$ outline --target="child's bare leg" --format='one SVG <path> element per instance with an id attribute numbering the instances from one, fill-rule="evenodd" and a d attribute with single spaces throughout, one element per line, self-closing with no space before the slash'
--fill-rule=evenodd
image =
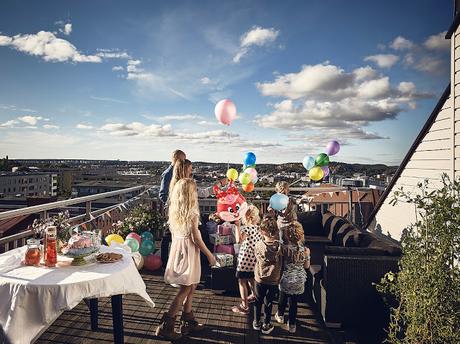
<path id="1" fill-rule="evenodd" d="M 246 279 L 241 278 L 239 279 L 238 280 L 239 288 L 243 306 L 246 308 L 248 307 L 248 280 Z"/>
<path id="2" fill-rule="evenodd" d="M 252 279 L 248 279 L 248 282 L 251 292 L 252 295 L 255 296 L 255 282 L 254 278 L 250 278 Z"/>
<path id="3" fill-rule="evenodd" d="M 168 316 L 173 317 L 175 317 L 183 303 L 184 303 L 185 298 L 187 297 L 190 292 L 191 286 L 183 286 L 181 285 L 179 290 L 177 294 L 173 300 L 169 308 L 168 312 Z"/>
<path id="4" fill-rule="evenodd" d="M 183 308 L 185 313 L 189 313 L 192 312 L 192 305 L 194 292 L 197 286 L 198 285 L 194 284 L 190 286 L 190 289 L 188 294 L 186 297 L 184 304 L 184 308 Z"/>

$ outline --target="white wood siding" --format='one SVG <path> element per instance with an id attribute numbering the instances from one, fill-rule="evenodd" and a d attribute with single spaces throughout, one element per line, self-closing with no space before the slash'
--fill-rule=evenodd
<path id="1" fill-rule="evenodd" d="M 378 211 L 369 229 L 380 231 L 384 234 L 390 234 L 392 238 L 399 239 L 403 229 L 416 221 L 416 214 L 414 205 L 400 202 L 395 206 L 389 205 L 394 197 L 394 192 L 402 188 L 407 191 L 418 192 L 417 184 L 428 178 L 431 188 L 437 188 L 441 186 L 441 174 L 446 173 L 452 178 L 460 177 L 460 27 L 451 38 L 451 95 L 445 102 L 428 132 L 419 144 L 409 161 Z"/>

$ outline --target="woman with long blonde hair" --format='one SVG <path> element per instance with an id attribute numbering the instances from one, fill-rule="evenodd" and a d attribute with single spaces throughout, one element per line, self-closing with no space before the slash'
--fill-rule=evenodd
<path id="1" fill-rule="evenodd" d="M 200 250 L 206 255 L 211 265 L 216 265 L 216 259 L 203 242 L 199 228 L 199 211 L 197 189 L 195 181 L 190 178 L 182 178 L 176 182 L 170 194 L 168 213 L 169 217 L 168 222 L 172 237 L 172 241 L 170 253 L 164 276 L 166 282 L 173 285 L 178 285 L 179 289 L 167 312 L 163 314 L 160 324 L 156 330 L 156 335 L 161 336 L 169 340 L 177 340 L 181 335 L 174 331 L 176 315 L 183 304 L 183 309 L 180 328 L 182 335 L 198 331 L 204 327 L 195 320 L 192 310 L 193 295 L 197 285 L 200 281 L 201 271 Z"/>

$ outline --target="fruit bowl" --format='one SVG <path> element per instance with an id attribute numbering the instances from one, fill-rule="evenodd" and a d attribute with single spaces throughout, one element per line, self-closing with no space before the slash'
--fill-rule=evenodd
<path id="1" fill-rule="evenodd" d="M 82 249 L 73 249 L 64 254 L 64 256 L 71 258 L 73 258 L 71 265 L 75 266 L 79 266 L 86 265 L 87 261 L 83 258 L 98 252 L 99 251 L 99 247 L 95 247 L 91 247 Z"/>

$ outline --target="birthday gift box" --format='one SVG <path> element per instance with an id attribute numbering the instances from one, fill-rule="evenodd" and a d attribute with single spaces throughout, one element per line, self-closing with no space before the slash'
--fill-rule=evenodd
<path id="1" fill-rule="evenodd" d="M 215 245 L 227 245 L 232 244 L 236 241 L 235 240 L 233 235 L 221 235 L 217 233 L 215 233 L 209 235 L 210 242 Z"/>
<path id="2" fill-rule="evenodd" d="M 216 254 L 217 253 L 221 253 L 224 254 L 235 255 L 235 252 L 233 244 L 224 245 L 226 244 L 219 244 L 221 245 L 216 245 L 214 250 Z"/>
<path id="3" fill-rule="evenodd" d="M 217 226 L 217 233 L 221 235 L 232 235 L 233 233 L 233 227 L 235 226 L 227 222 L 226 222 L 222 224 Z"/>
<path id="4" fill-rule="evenodd" d="M 228 254 L 216 253 L 214 255 L 219 266 L 222 267 L 226 267 L 233 266 L 234 259 L 233 255 Z"/>

